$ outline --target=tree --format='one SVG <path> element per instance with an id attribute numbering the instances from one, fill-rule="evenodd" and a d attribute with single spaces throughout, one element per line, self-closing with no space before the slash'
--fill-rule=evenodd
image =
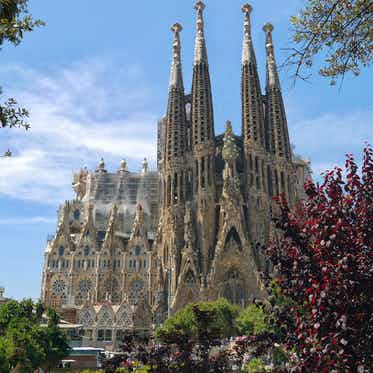
<path id="1" fill-rule="evenodd" d="M 39 367 L 50 368 L 68 353 L 69 348 L 67 344 L 65 335 L 58 327 L 59 318 L 55 311 L 51 309 L 47 310 L 47 324 L 43 324 L 45 317 L 45 307 L 40 303 L 35 304 L 30 300 L 24 300 L 20 302 L 14 301 L 7 302 L 0 307 L 0 372 L 8 372 L 12 371 L 23 372 L 29 372 Z"/>
<path id="2" fill-rule="evenodd" d="M 28 0 L 0 0 L 0 48 L 3 46 L 4 42 L 8 42 L 14 45 L 18 45 L 21 41 L 25 32 L 31 32 L 36 28 L 45 24 L 40 20 L 35 20 L 28 13 L 27 4 L 28 6 Z M 18 106 L 17 101 L 13 98 L 9 98 L 2 104 L 0 104 L 0 128 L 23 128 L 27 130 L 31 127 L 28 121 L 29 114 L 27 110 Z M 11 156 L 11 152 L 8 150 L 3 156 Z M 2 93 L 1 86 L 0 88 L 0 96 Z"/>
<path id="3" fill-rule="evenodd" d="M 291 211 L 283 198 L 278 198 L 281 213 L 276 222 L 276 226 L 282 233 L 283 237 L 276 243 L 272 243 L 266 252 L 277 271 L 275 282 L 283 295 L 293 302 L 277 311 L 277 322 L 280 327 L 286 326 L 286 333 L 282 334 L 282 341 L 289 351 L 294 348 L 296 353 L 296 366 L 306 372 L 353 371 L 364 372 L 373 370 L 371 357 L 373 337 L 373 270 L 373 167 L 372 148 L 368 145 L 364 150 L 364 161 L 360 172 L 352 156 L 348 154 L 344 174 L 340 167 L 325 173 L 322 185 L 309 182 L 305 185 L 307 198 L 301 206 L 301 214 Z M 284 319 L 285 315 L 291 316 L 291 319 Z"/>
<path id="4" fill-rule="evenodd" d="M 237 328 L 240 335 L 258 335 L 271 330 L 271 328 L 268 324 L 266 318 L 266 314 L 263 309 L 254 304 L 251 304 L 241 312 L 239 316 L 236 320 Z"/>
<path id="5" fill-rule="evenodd" d="M 302 71 L 313 67 L 315 57 L 323 54 L 324 60 L 324 65 L 319 71 L 319 75 L 331 78 L 331 84 L 335 84 L 337 79 L 344 76 L 348 72 L 352 72 L 356 75 L 359 75 L 361 67 L 366 67 L 371 64 L 373 47 L 372 42 L 373 2 L 369 0 L 308 0 L 306 7 L 296 16 L 291 17 L 291 22 L 294 27 L 293 41 L 297 44 L 292 50 L 287 62 L 296 66 L 295 79 L 299 77 L 303 79 L 307 78 Z"/>
<path id="6" fill-rule="evenodd" d="M 176 363 L 178 367 L 183 367 L 184 371 L 188 372 L 193 369 L 197 371 L 207 372 L 213 366 L 215 372 L 224 371 L 227 360 L 223 354 L 210 360 L 209 355 L 212 347 L 220 345 L 222 339 L 236 334 L 235 319 L 239 313 L 239 307 L 230 304 L 226 299 L 220 299 L 213 302 L 202 302 L 187 305 L 166 321 L 162 327 L 157 330 L 157 335 L 160 340 L 167 344 L 175 344 L 178 349 Z M 191 358 L 193 352 L 196 357 L 193 362 Z"/>

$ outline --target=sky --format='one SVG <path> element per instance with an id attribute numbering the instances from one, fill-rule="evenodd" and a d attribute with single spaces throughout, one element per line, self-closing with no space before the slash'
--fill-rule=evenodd
<path id="1" fill-rule="evenodd" d="M 15 156 L 8 159 L 0 158 L 0 286 L 5 287 L 5 295 L 19 299 L 26 297 L 39 298 L 41 274 L 47 235 L 55 232 L 58 206 L 66 200 L 74 198 L 71 183 L 73 173 L 84 166 L 94 169 L 102 156 L 109 171 L 117 171 L 121 159 L 126 159 L 132 172 L 140 170 L 142 157 L 147 157 L 155 169 L 156 145 L 156 123 L 166 110 L 170 62 L 172 55 L 172 34 L 169 27 L 175 22 L 182 23 L 182 57 L 186 90 L 190 91 L 195 25 L 194 0 L 133 1 L 123 0 L 79 0 L 49 1 L 29 0 L 31 13 L 46 22 L 46 26 L 26 35 L 22 44 L 16 47 L 4 45 L 1 51 L 0 82 L 4 92 L 0 100 L 13 96 L 30 111 L 31 129 L 26 132 L 19 129 L 1 130 L 0 152 L 10 148 Z M 372 70 L 365 70 L 358 78 L 346 76 L 342 87 L 329 85 L 329 81 L 318 76 L 315 70 L 309 82 L 299 81 L 294 85 L 289 72 L 282 68 L 280 74 L 291 140 L 296 152 L 311 161 L 315 180 L 325 170 L 344 163 L 345 153 L 353 153 L 359 159 L 365 141 L 373 142 Z M 240 133 L 240 67 L 243 29 L 242 0 L 206 0 L 205 25 L 214 103 L 216 134 L 222 133 L 226 119 L 231 119 L 236 135 Z M 273 34 L 278 65 L 285 60 L 291 41 L 290 16 L 297 13 L 305 1 L 252 0 L 252 32 L 262 87 L 265 87 L 265 54 L 263 25 L 269 21 L 275 26 Z"/>

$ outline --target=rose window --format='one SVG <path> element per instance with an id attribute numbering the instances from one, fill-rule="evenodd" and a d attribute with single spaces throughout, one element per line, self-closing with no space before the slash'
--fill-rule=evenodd
<path id="1" fill-rule="evenodd" d="M 63 294 L 65 292 L 66 286 L 64 281 L 59 279 L 60 280 L 55 280 L 52 286 L 52 292 L 55 294 Z"/>

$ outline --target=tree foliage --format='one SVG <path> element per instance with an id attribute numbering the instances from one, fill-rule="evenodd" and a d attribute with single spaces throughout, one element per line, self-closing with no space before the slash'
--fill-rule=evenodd
<path id="1" fill-rule="evenodd" d="M 157 336 L 162 340 L 166 342 L 173 343 L 171 338 L 183 338 L 197 340 L 202 332 L 211 338 L 223 338 L 231 336 L 235 334 L 235 319 L 239 313 L 239 308 L 231 304 L 226 299 L 220 299 L 212 302 L 202 302 L 194 304 L 189 304 L 180 310 L 173 316 L 166 320 L 163 326 L 157 330 Z"/>
<path id="2" fill-rule="evenodd" d="M 302 207 L 300 216 L 289 209 L 285 199 L 279 198 L 281 216 L 277 219 L 276 224 L 283 234 L 283 238 L 269 247 L 266 252 L 278 271 L 276 281 L 283 295 L 289 298 L 293 303 L 277 311 L 277 319 L 280 327 L 286 326 L 283 341 L 288 350 L 295 349 L 297 367 L 307 371 L 327 372 L 332 371 L 355 371 L 364 372 L 373 369 L 371 357 L 373 337 L 373 270 L 373 169 L 372 148 L 368 146 L 364 149 L 364 160 L 360 172 L 351 154 L 347 156 L 344 181 L 342 168 L 326 172 L 322 186 L 309 182 L 305 187 L 307 198 Z"/>
<path id="3" fill-rule="evenodd" d="M 14 45 L 18 45 L 22 40 L 25 33 L 33 31 L 37 27 L 44 25 L 44 23 L 40 20 L 34 20 L 32 16 L 28 13 L 28 0 L 0 0 L 0 48 L 3 46 L 4 42 L 8 42 Z M 0 104 L 0 127 L 19 128 L 29 129 L 30 125 L 28 121 L 29 114 L 27 110 L 18 106 L 17 101 L 13 98 L 9 98 L 2 104 Z M 9 150 L 3 155 L 10 156 L 11 152 Z M 2 92 L 0 87 L 0 89 L 0 95 Z"/>
<path id="4" fill-rule="evenodd" d="M 267 316 L 263 309 L 254 304 L 252 304 L 242 311 L 236 320 L 237 328 L 240 335 L 258 335 L 271 330 L 271 328 L 267 321 Z"/>
<path id="5" fill-rule="evenodd" d="M 58 327 L 59 317 L 51 308 L 47 312 L 47 324 L 43 325 L 43 315 L 46 311 L 44 307 L 41 303 L 34 304 L 31 300 L 24 300 L 20 302 L 14 301 L 7 302 L 0 307 L 0 372 L 8 372 L 16 369 L 20 372 L 29 372 L 39 367 L 48 367 L 54 364 L 67 354 L 69 348 L 64 334 Z"/>
<path id="6" fill-rule="evenodd" d="M 324 55 L 324 63 L 319 72 L 322 76 L 330 78 L 333 85 L 339 77 L 343 77 L 346 72 L 352 72 L 356 75 L 359 75 L 361 67 L 368 67 L 372 61 L 373 43 L 372 45 L 373 33 L 372 25 L 373 21 L 373 2 L 369 0 L 308 0 L 307 5 L 298 15 L 291 17 L 291 22 L 294 27 L 293 40 L 297 46 L 292 49 L 288 62 L 296 66 L 295 78 L 299 77 L 306 78 L 305 70 L 312 68 L 316 56 Z"/>

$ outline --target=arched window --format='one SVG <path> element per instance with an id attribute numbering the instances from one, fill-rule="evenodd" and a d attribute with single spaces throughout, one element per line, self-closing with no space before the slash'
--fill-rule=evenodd
<path id="1" fill-rule="evenodd" d="M 65 248 L 62 246 L 60 246 L 58 252 L 59 256 L 63 256 L 65 251 Z"/>
<path id="2" fill-rule="evenodd" d="M 80 211 L 79 209 L 75 209 L 73 215 L 73 216 L 75 220 L 79 220 L 80 218 Z"/>
<path id="3" fill-rule="evenodd" d="M 90 249 L 87 245 L 84 249 L 84 256 L 89 256 L 90 252 Z"/>

